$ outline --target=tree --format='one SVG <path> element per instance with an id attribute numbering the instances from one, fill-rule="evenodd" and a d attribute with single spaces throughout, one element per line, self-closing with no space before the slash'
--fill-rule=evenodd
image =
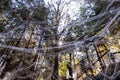
<path id="1" fill-rule="evenodd" d="M 4 2 L 0 3 L 0 8 L 2 19 L 5 19 L 1 22 L 0 43 L 0 78 L 4 80 L 9 78 L 9 80 L 34 80 L 38 79 L 49 80 L 54 80 L 65 79 L 65 72 L 63 75 L 59 74 L 60 69 L 69 72 L 68 76 L 70 76 L 69 80 L 71 79 L 75 79 L 75 72 L 77 76 L 77 79 L 82 78 L 82 80 L 87 79 L 108 79 L 114 80 L 115 79 L 119 79 L 118 75 L 115 74 L 119 72 L 119 46 L 120 48 L 119 39 L 119 29 L 120 31 L 119 24 L 120 20 L 119 18 L 120 12 L 119 7 L 119 1 L 111 0 L 106 1 L 98 0 L 90 1 L 92 0 L 83 0 L 83 2 L 80 0 L 49 0 L 51 1 L 45 0 L 7 0 Z M 82 6 L 77 5 L 76 3 L 80 3 Z M 74 9 L 72 5 L 76 6 Z M 111 69 L 111 67 L 112 66 L 115 68 Z"/>

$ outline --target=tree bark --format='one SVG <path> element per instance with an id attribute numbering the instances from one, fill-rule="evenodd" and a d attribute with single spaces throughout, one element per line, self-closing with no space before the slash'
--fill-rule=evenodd
<path id="1" fill-rule="evenodd" d="M 50 78 L 53 80 L 58 80 L 58 65 L 59 67 L 58 60 L 58 55 L 55 55 L 54 59 L 54 63 L 53 76 Z"/>

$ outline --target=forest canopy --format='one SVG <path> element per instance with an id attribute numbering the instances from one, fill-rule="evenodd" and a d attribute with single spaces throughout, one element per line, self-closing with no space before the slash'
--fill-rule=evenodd
<path id="1" fill-rule="evenodd" d="M 0 0 L 0 79 L 5 80 L 120 80 L 120 40 L 120 0 Z"/>

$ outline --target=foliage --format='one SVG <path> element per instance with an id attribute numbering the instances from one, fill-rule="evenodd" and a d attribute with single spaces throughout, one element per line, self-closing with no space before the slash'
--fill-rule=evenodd
<path id="1" fill-rule="evenodd" d="M 63 61 L 58 64 L 60 64 L 59 67 L 59 75 L 62 76 L 66 76 L 67 66 L 66 67 L 67 63 L 64 61 Z"/>
<path id="2" fill-rule="evenodd" d="M 112 2 L 99 0 L 93 0 L 95 1 L 87 0 L 83 0 L 83 2 L 79 2 L 82 0 L 69 0 L 71 1 L 57 0 L 59 1 L 53 0 L 49 1 L 45 0 L 6 0 L 0 3 L 0 11 L 1 15 L 5 18 L 4 22 L 0 23 L 0 78 L 4 80 L 10 79 L 21 80 L 34 80 L 38 79 L 49 80 L 56 80 L 63 79 L 63 77 L 69 78 L 73 78 L 77 80 L 80 78 L 88 79 L 91 78 L 93 80 L 102 76 L 104 79 L 108 79 L 115 80 L 118 76 L 116 75 L 120 69 L 117 63 L 119 63 L 120 51 L 120 46 L 119 42 L 120 32 L 119 24 L 120 20 L 120 9 L 119 3 L 114 0 Z M 79 3 L 83 6 L 79 6 L 71 12 L 70 8 L 71 9 L 74 3 Z M 78 13 L 74 13 L 75 10 L 80 10 L 76 12 Z M 112 70 L 111 66 L 115 67 Z M 67 70 L 69 72 L 66 74 Z M 112 71 L 112 73 L 109 72 Z"/>

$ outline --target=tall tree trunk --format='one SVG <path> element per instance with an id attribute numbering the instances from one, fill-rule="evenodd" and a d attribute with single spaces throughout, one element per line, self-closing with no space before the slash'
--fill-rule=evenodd
<path id="1" fill-rule="evenodd" d="M 89 53 L 88 55 L 88 50 L 86 48 L 86 56 L 89 63 L 89 64 L 92 64 L 90 60 Z M 90 66 L 88 65 L 90 68 L 90 70 L 93 76 L 93 71 L 91 67 L 91 65 Z"/>
<path id="2" fill-rule="evenodd" d="M 94 41 L 94 47 L 97 54 L 98 60 L 100 64 L 102 69 L 104 69 L 104 68 L 101 58 L 99 54 L 99 52 L 97 48 L 97 46 Z"/>
<path id="3" fill-rule="evenodd" d="M 54 60 L 54 66 L 53 73 L 52 80 L 58 80 L 58 65 L 59 67 L 58 60 L 58 55 L 55 55 Z"/>
<path id="4" fill-rule="evenodd" d="M 58 69 L 59 65 L 58 58 L 58 54 L 59 50 L 58 49 L 54 49 L 56 50 L 53 50 L 55 54 L 54 61 L 53 65 L 54 63 L 52 78 L 51 76 L 52 80 L 58 80 L 59 78 Z M 58 41 L 57 43 L 58 37 L 59 36 L 55 36 L 53 39 L 53 45 L 51 46 L 56 47 L 58 46 Z M 56 30 L 51 30 L 54 32 L 52 33 L 51 34 L 55 33 L 53 34 L 57 34 L 57 27 Z M 57 25 L 58 25 L 58 24 L 57 23 Z"/>
<path id="5" fill-rule="evenodd" d="M 71 77 L 73 77 L 72 70 L 72 54 L 70 52 L 70 65 L 69 63 L 70 66 L 69 73 Z"/>

